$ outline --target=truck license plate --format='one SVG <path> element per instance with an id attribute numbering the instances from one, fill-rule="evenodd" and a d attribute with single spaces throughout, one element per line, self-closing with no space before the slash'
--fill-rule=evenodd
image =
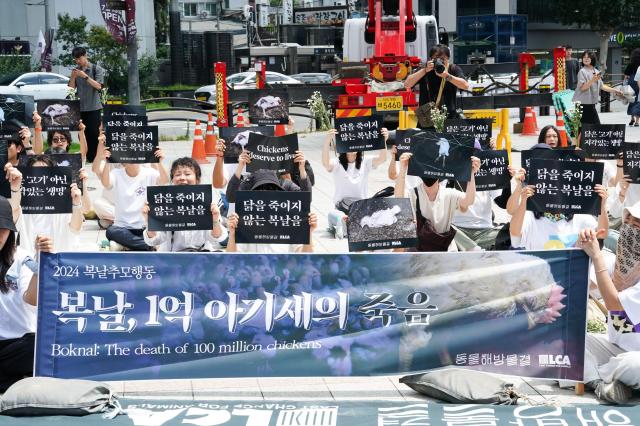
<path id="1" fill-rule="evenodd" d="M 376 111 L 399 111 L 403 109 L 403 100 L 402 96 L 393 96 L 391 97 L 380 97 L 376 98 Z"/>

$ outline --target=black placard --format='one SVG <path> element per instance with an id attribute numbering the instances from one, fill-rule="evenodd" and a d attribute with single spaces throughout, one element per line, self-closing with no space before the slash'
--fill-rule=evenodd
<path id="1" fill-rule="evenodd" d="M 570 149 L 543 149 L 525 150 L 521 152 L 521 164 L 525 171 L 529 169 L 530 160 L 533 158 L 564 161 L 584 161 L 585 157 L 585 151 L 568 148 Z"/>
<path id="2" fill-rule="evenodd" d="M 396 149 L 395 160 L 398 161 L 401 155 L 406 152 L 410 152 L 411 138 L 422 131 L 418 129 L 406 129 L 404 130 L 396 130 L 395 143 Z"/>
<path id="3" fill-rule="evenodd" d="M 111 153 L 110 162 L 115 163 L 158 163 L 158 159 L 155 155 L 158 145 L 158 126 L 143 126 L 141 127 L 108 127 L 106 130 L 106 147 L 110 149 Z"/>
<path id="4" fill-rule="evenodd" d="M 555 160 L 545 160 L 535 158 L 531 160 L 529 184 L 535 186 L 535 195 L 527 200 L 527 209 L 532 211 L 543 212 L 573 214 L 583 214 L 600 215 L 601 198 L 595 191 L 595 185 L 602 183 L 604 164 L 595 162 L 575 162 Z"/>
<path id="5" fill-rule="evenodd" d="M 174 231 L 197 230 L 211 230 L 214 226 L 211 212 L 212 192 L 211 185 L 171 185 L 169 186 L 151 186 L 147 188 L 147 200 L 149 204 L 148 227 L 149 231 Z"/>
<path id="6" fill-rule="evenodd" d="M 0 195 L 6 198 L 11 198 L 11 193 L 9 181 L 6 178 L 6 173 L 0 173 Z M 5 165 L 8 161 L 8 142 L 5 140 L 0 140 L 0 164 Z"/>
<path id="7" fill-rule="evenodd" d="M 70 167 L 72 171 L 72 183 L 76 183 L 81 190 L 82 188 L 82 181 L 80 177 L 80 170 L 83 166 L 82 161 L 81 154 L 77 153 L 50 153 L 46 154 L 56 166 L 65 167 Z M 26 167 L 29 160 L 30 156 L 26 155 L 19 156 L 19 166 Z"/>
<path id="8" fill-rule="evenodd" d="M 484 149 L 489 149 L 490 141 L 492 134 L 492 129 L 493 119 L 445 119 L 444 128 L 445 133 L 458 134 L 468 136 L 472 136 L 480 145 Z"/>
<path id="9" fill-rule="evenodd" d="M 70 190 L 70 185 L 72 182 L 72 171 L 70 167 L 18 167 L 23 176 L 22 183 L 22 190 L 21 205 L 23 214 L 58 214 L 71 213 L 72 209 L 72 202 Z"/>
<path id="10" fill-rule="evenodd" d="M 475 177 L 476 191 L 486 191 L 500 189 L 504 188 L 510 185 L 510 175 L 508 169 L 509 162 L 507 150 L 484 150 L 475 152 L 475 156 L 479 158 L 481 162 L 481 166 Z"/>
<path id="11" fill-rule="evenodd" d="M 108 127 L 112 126 L 117 127 L 135 127 L 146 126 L 148 123 L 145 107 L 140 105 L 105 105 L 103 111 L 103 123 L 104 127 Z"/>
<path id="12" fill-rule="evenodd" d="M 284 90 L 275 90 L 266 89 L 254 91 L 249 94 L 249 115 L 251 124 L 266 125 L 287 124 L 289 120 L 289 94 Z"/>
<path id="13" fill-rule="evenodd" d="M 33 113 L 35 110 L 34 96 L 16 94 L 8 95 L 4 95 L 0 94 L 0 107 L 2 107 L 5 112 L 4 125 L 12 125 L 18 128 L 24 126 L 31 128 L 33 127 Z M 13 111 L 12 104 L 16 103 L 20 103 L 24 106 L 18 106 L 18 111 Z M 18 121 L 12 122 L 11 118 L 12 114 Z M 20 110 L 24 110 L 24 115 L 20 116 Z M 9 111 L 8 114 L 5 105 Z"/>
<path id="14" fill-rule="evenodd" d="M 247 164 L 247 172 L 251 173 L 257 170 L 264 169 L 274 170 L 277 174 L 291 172 L 294 166 L 293 159 L 298 148 L 298 139 L 297 134 L 292 134 L 276 137 L 271 137 L 255 133 L 250 133 L 248 142 L 245 149 L 251 153 L 251 162 Z"/>
<path id="15" fill-rule="evenodd" d="M 625 124 L 583 124 L 581 134 L 581 148 L 585 151 L 588 158 L 603 159 L 617 159 L 623 143 L 625 139 Z"/>
<path id="16" fill-rule="evenodd" d="M 220 138 L 225 141 L 225 148 L 224 155 L 225 163 L 237 163 L 239 155 L 242 153 L 243 148 L 245 148 L 249 139 L 249 133 L 256 133 L 268 136 L 274 136 L 274 128 L 271 126 L 255 126 L 253 127 L 220 127 L 219 130 Z"/>
<path id="17" fill-rule="evenodd" d="M 640 184 L 640 143 L 635 143 L 625 142 L 623 145 L 623 174 L 629 176 L 633 184 Z"/>
<path id="18" fill-rule="evenodd" d="M 412 213 L 411 203 L 408 198 L 372 198 L 353 202 L 349 210 L 349 216 L 347 224 L 349 251 L 377 250 L 395 248 L 414 248 L 418 245 L 416 226 Z"/>
<path id="19" fill-rule="evenodd" d="M 471 175 L 471 157 L 474 152 L 474 138 L 469 136 L 456 135 L 426 131 L 413 135 L 410 147 L 412 156 L 409 162 L 408 171 L 409 175 L 442 179 L 454 179 L 461 182 L 469 182 Z"/>
<path id="20" fill-rule="evenodd" d="M 308 244 L 310 239 L 308 218 L 310 210 L 311 192 L 297 191 L 238 191 L 236 195 L 236 212 L 240 218 L 236 233 L 236 243 L 277 244 Z"/>
<path id="21" fill-rule="evenodd" d="M 0 98 L 0 138 L 9 138 L 18 133 L 21 127 L 27 127 L 26 120 L 25 104 L 9 97 L 10 98 Z"/>
<path id="22" fill-rule="evenodd" d="M 41 118 L 42 130 L 46 131 L 55 130 L 78 130 L 80 118 L 80 106 L 78 100 L 65 100 L 57 99 L 53 100 L 41 99 L 37 101 L 37 111 Z"/>
<path id="23" fill-rule="evenodd" d="M 385 148 L 384 139 L 381 132 L 382 126 L 382 120 L 381 116 L 373 115 L 372 116 L 345 118 L 335 118 L 335 124 L 337 132 L 336 139 L 336 151 L 339 153 L 345 153 L 349 152 L 377 150 Z"/>

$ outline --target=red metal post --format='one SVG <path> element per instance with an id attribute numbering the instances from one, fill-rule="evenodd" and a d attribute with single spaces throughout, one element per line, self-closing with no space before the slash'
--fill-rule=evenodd
<path id="1" fill-rule="evenodd" d="M 566 90 L 566 49 L 563 47 L 554 48 L 554 76 L 555 84 L 554 89 L 556 92 Z"/>
<path id="2" fill-rule="evenodd" d="M 521 53 L 518 57 L 518 61 L 520 65 L 519 90 L 524 91 L 529 89 L 529 84 L 528 80 L 529 76 L 529 69 L 535 66 L 535 57 L 529 53 Z"/>
<path id="3" fill-rule="evenodd" d="M 228 93 L 226 82 L 227 73 L 226 70 L 226 63 L 222 62 L 216 62 L 214 65 L 214 72 L 216 88 L 216 99 L 217 121 L 217 127 L 229 127 L 229 118 L 227 113 Z"/>
<path id="4" fill-rule="evenodd" d="M 262 89 L 265 87 L 266 79 L 266 62 L 262 61 L 256 61 L 255 63 L 256 77 L 256 88 L 258 89 Z"/>

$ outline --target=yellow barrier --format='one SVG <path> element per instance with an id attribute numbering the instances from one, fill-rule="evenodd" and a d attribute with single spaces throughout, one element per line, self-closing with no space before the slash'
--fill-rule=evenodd
<path id="1" fill-rule="evenodd" d="M 509 110 L 505 108 L 499 111 L 490 109 L 482 110 L 467 110 L 463 111 L 465 118 L 489 118 L 493 120 L 492 128 L 500 128 L 498 135 L 496 137 L 496 149 L 500 150 L 504 148 L 508 151 L 509 161 L 511 164 L 511 137 L 509 131 Z"/>
<path id="2" fill-rule="evenodd" d="M 398 129 L 402 129 L 400 130 L 415 128 L 417 127 L 417 118 L 414 110 L 410 110 L 406 111 L 399 111 L 399 122 Z"/>

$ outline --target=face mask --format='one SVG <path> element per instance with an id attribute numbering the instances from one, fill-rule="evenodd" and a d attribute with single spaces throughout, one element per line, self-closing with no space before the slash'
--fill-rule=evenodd
<path id="1" fill-rule="evenodd" d="M 429 187 L 433 186 L 439 180 L 436 178 L 429 178 L 423 177 L 422 180 L 425 185 Z"/>
<path id="2" fill-rule="evenodd" d="M 636 227 L 632 225 L 623 223 L 620 229 L 620 236 L 618 240 L 615 267 L 613 279 L 617 289 L 620 291 L 635 285 L 640 281 L 640 228 Z"/>

